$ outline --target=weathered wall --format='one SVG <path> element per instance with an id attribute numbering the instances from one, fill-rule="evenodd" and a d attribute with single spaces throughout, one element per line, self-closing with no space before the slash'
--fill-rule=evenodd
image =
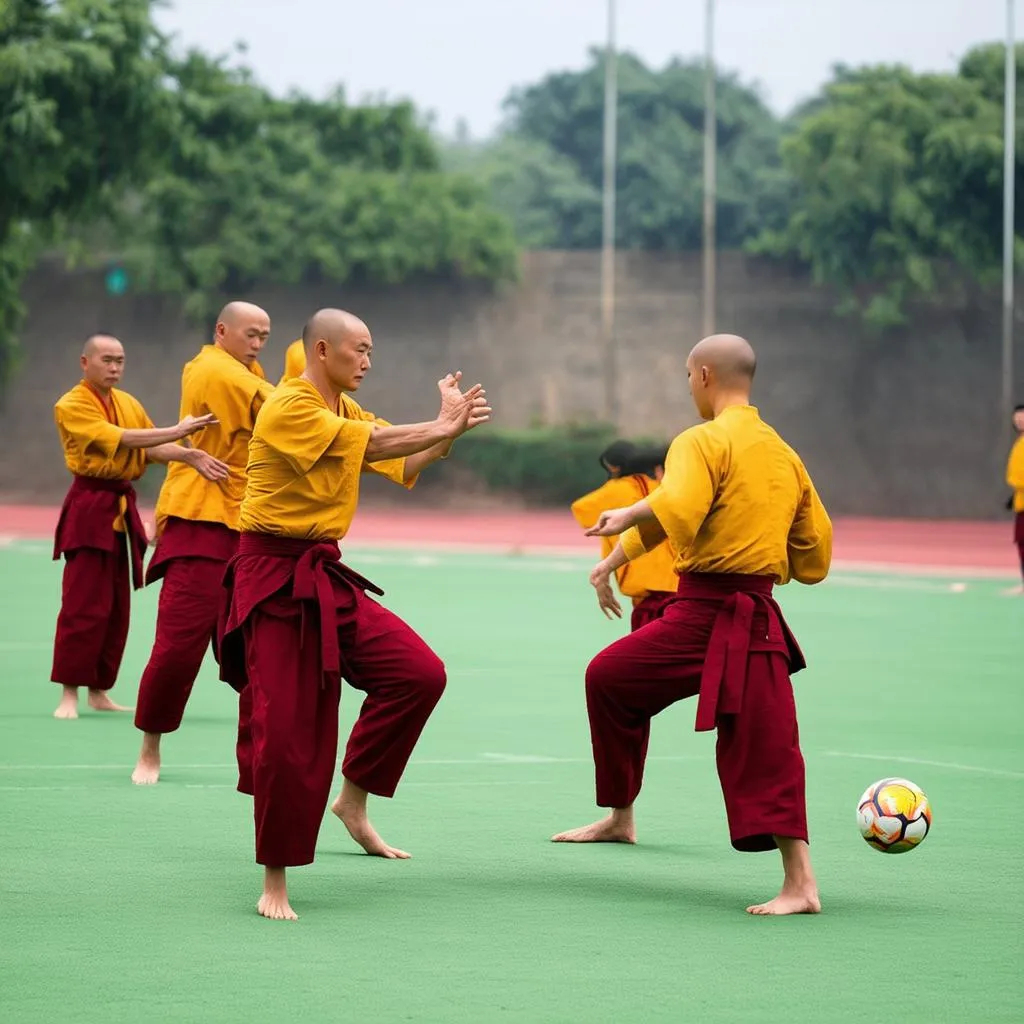
<path id="1" fill-rule="evenodd" d="M 725 253 L 720 259 L 718 327 L 750 337 L 760 354 L 756 399 L 763 413 L 804 456 L 833 512 L 844 514 L 990 517 L 1000 515 L 1007 436 L 997 413 L 1000 368 L 998 311 L 955 308 L 918 310 L 911 328 L 878 338 L 833 313 L 834 297 L 774 266 Z M 525 257 L 522 283 L 496 295 L 472 286 L 409 286 L 397 289 L 262 288 L 250 295 L 272 314 L 273 336 L 264 361 L 270 376 L 281 372 L 284 347 L 298 334 L 307 315 L 321 305 L 343 305 L 368 320 L 375 337 L 375 369 L 359 400 L 395 421 L 426 418 L 435 413 L 437 378 L 454 367 L 486 383 L 501 425 L 600 418 L 605 394 L 599 327 L 599 258 L 597 253 L 533 253 Z M 141 399 L 158 424 L 176 420 L 180 367 L 204 341 L 208 330 L 187 325 L 174 301 L 146 296 L 108 297 L 98 273 L 69 273 L 52 266 L 37 270 L 25 287 L 30 316 L 23 332 L 24 363 L 5 397 L 0 419 L 5 443 L 0 449 L 0 489 L 7 498 L 50 500 L 62 492 L 67 480 L 52 424 L 52 402 L 77 379 L 77 357 L 83 336 L 102 328 L 122 338 L 128 350 L 127 387 Z M 684 356 L 701 331 L 699 256 L 620 255 L 617 276 L 618 391 L 623 432 L 670 435 L 693 421 L 685 379 Z"/>

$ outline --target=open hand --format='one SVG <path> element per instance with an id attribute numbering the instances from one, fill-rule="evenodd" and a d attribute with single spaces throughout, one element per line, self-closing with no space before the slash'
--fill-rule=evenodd
<path id="1" fill-rule="evenodd" d="M 610 581 L 611 573 L 602 560 L 591 572 L 589 579 L 597 594 L 599 606 L 607 618 L 622 618 L 622 609 L 612 589 Z"/>
<path id="2" fill-rule="evenodd" d="M 609 510 L 601 513 L 596 523 L 589 529 L 585 531 L 586 536 L 618 536 L 632 525 L 628 508 Z"/>
<path id="3" fill-rule="evenodd" d="M 450 430 L 453 438 L 489 420 L 492 409 L 487 402 L 485 390 L 481 384 L 476 384 L 463 393 L 460 388 L 461 371 L 456 371 L 438 382 L 441 399 L 439 418 Z"/>
<path id="4" fill-rule="evenodd" d="M 226 463 L 199 449 L 189 449 L 187 461 L 198 473 L 206 479 L 215 482 L 219 482 L 228 478 L 230 474 L 230 468 Z"/>
<path id="5" fill-rule="evenodd" d="M 214 414 L 210 413 L 200 416 L 185 416 L 177 425 L 177 429 L 181 438 L 187 437 L 189 435 L 212 425 L 216 425 L 218 422 Z"/>

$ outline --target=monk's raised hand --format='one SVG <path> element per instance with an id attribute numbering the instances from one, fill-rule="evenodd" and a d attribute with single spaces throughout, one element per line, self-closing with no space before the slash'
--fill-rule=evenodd
<path id="1" fill-rule="evenodd" d="M 622 618 L 622 609 L 612 589 L 610 579 L 610 572 L 605 566 L 604 562 L 600 562 L 590 573 L 590 582 L 597 594 L 599 606 L 607 618 Z"/>
<path id="2" fill-rule="evenodd" d="M 632 525 L 629 516 L 629 509 L 615 509 L 601 513 L 596 523 L 589 529 L 585 531 L 585 536 L 615 536 L 620 534 Z"/>
<path id="3" fill-rule="evenodd" d="M 212 425 L 216 425 L 218 421 L 215 415 L 211 413 L 200 416 L 185 416 L 177 425 L 177 429 L 181 438 L 187 437 L 189 435 Z"/>

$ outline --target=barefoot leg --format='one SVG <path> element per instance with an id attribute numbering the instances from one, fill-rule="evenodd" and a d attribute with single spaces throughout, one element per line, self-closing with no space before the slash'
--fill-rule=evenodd
<path id="1" fill-rule="evenodd" d="M 63 685 L 61 699 L 57 708 L 54 713 L 53 717 L 60 719 L 78 719 L 78 688 L 74 686 Z"/>
<path id="2" fill-rule="evenodd" d="M 552 837 L 552 842 L 579 843 L 610 842 L 632 844 L 636 844 L 636 836 L 633 807 L 617 808 L 606 818 L 590 825 L 560 833 Z"/>
<path id="3" fill-rule="evenodd" d="M 385 843 L 368 820 L 366 807 L 368 792 L 345 778 L 340 793 L 331 806 L 331 810 L 343 823 L 351 836 L 368 854 L 389 859 L 408 859 L 411 855 Z"/>
<path id="4" fill-rule="evenodd" d="M 298 916 L 291 908 L 288 899 L 286 883 L 286 868 L 266 867 L 264 890 L 258 903 L 257 911 L 260 915 L 273 920 L 297 920 Z"/>
<path id="5" fill-rule="evenodd" d="M 161 733 L 146 733 L 143 736 L 141 751 L 135 768 L 130 779 L 135 785 L 149 785 L 158 783 L 161 763 L 160 754 Z"/>
<path id="6" fill-rule="evenodd" d="M 90 708 L 95 711 L 106 712 L 129 712 L 135 709 L 119 705 L 113 702 L 105 690 L 89 689 L 88 703 Z"/>
<path id="7" fill-rule="evenodd" d="M 788 837 L 773 836 L 781 854 L 784 870 L 784 881 L 779 896 L 765 903 L 748 907 L 747 912 L 754 915 L 816 914 L 822 910 L 816 882 L 811 865 L 808 845 L 805 841 Z"/>

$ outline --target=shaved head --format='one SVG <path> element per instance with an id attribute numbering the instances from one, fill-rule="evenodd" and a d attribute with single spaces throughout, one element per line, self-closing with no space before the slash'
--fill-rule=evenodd
<path id="1" fill-rule="evenodd" d="M 302 338 L 308 359 L 312 347 L 321 339 L 336 347 L 345 338 L 360 335 L 370 335 L 366 324 L 356 316 L 344 310 L 332 308 L 326 308 L 318 311 L 308 320 L 303 330 Z"/>
<path id="2" fill-rule="evenodd" d="M 253 366 L 270 335 L 270 318 L 266 311 L 255 304 L 243 301 L 232 301 L 225 305 L 218 315 L 214 333 L 215 344 L 247 366 Z"/>
<path id="3" fill-rule="evenodd" d="M 115 347 L 123 352 L 123 348 L 117 338 L 110 334 L 101 332 L 90 335 L 86 340 L 83 347 L 82 355 L 87 358 L 94 356 L 100 351 L 104 349 L 110 349 Z"/>
<path id="4" fill-rule="evenodd" d="M 100 394 L 107 395 L 120 381 L 124 368 L 125 356 L 122 344 L 116 337 L 105 333 L 97 333 L 88 337 L 85 341 L 80 359 L 80 365 L 84 379 Z"/>
<path id="5" fill-rule="evenodd" d="M 752 346 L 744 339 L 736 335 L 726 334 L 715 334 L 702 339 L 690 352 L 690 362 L 693 367 L 706 367 L 712 371 L 719 386 L 725 388 L 749 389 L 756 371 L 756 357 Z"/>
<path id="6" fill-rule="evenodd" d="M 307 363 L 306 375 L 321 387 L 336 395 L 357 390 L 370 369 L 373 344 L 369 328 L 360 318 L 346 311 L 334 308 L 325 308 L 314 313 L 304 326 L 302 337 Z"/>
<path id="7" fill-rule="evenodd" d="M 240 301 L 233 301 L 226 304 L 218 314 L 217 321 L 235 328 L 243 319 L 266 318 L 267 314 L 262 308 L 248 302 Z"/>

